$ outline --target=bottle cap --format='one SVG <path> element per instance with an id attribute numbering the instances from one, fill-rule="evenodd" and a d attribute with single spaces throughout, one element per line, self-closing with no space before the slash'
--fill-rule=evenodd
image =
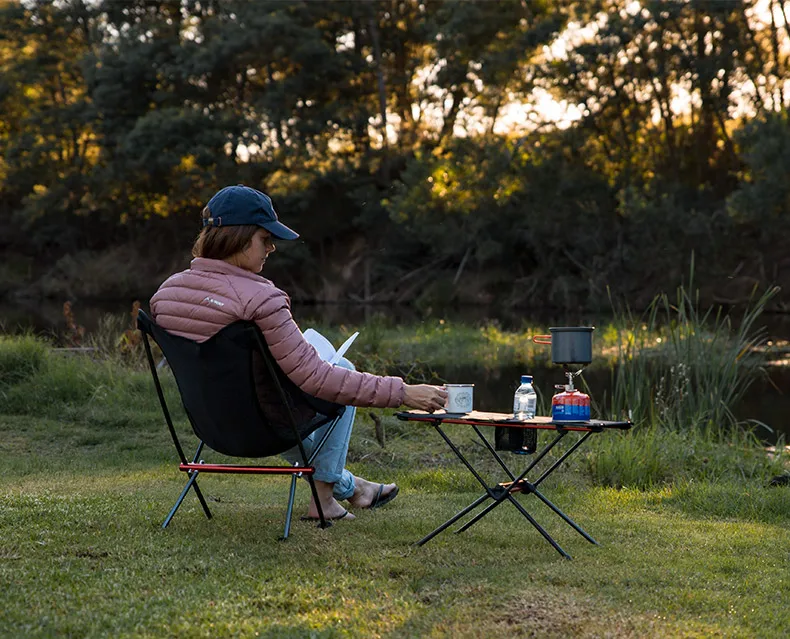
<path id="1" fill-rule="evenodd" d="M 522 384 L 527 383 L 532 383 L 533 379 L 533 376 L 529 375 L 522 375 L 521 378 L 521 382 Z"/>

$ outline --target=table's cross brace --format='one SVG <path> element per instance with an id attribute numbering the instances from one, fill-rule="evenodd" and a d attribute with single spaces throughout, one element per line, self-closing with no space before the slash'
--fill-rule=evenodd
<path id="1" fill-rule="evenodd" d="M 472 426 L 475 432 L 508 475 L 512 481 L 506 484 L 499 484 L 493 491 L 498 494 L 494 498 L 494 502 L 459 529 L 456 533 L 462 532 L 470 527 L 499 504 L 512 492 L 526 492 L 520 487 L 526 483 L 525 477 L 568 433 L 564 430 L 559 430 L 556 436 L 532 461 L 519 477 L 515 476 L 476 426 Z M 483 481 L 479 479 L 483 486 L 489 489 Z M 560 464 L 555 464 L 551 470 Z M 511 497 L 512 503 L 517 504 Z"/>
<path id="2" fill-rule="evenodd" d="M 485 489 L 488 497 L 492 499 L 497 499 L 497 494 L 490 488 L 479 474 L 467 460 L 462 453 L 449 438 L 440 427 L 441 421 L 437 421 L 432 424 L 437 431 L 456 455 L 464 464 L 477 480 Z"/>
<path id="3" fill-rule="evenodd" d="M 589 438 L 592 432 L 587 432 L 579 439 L 559 458 L 534 482 L 534 486 L 537 486 L 558 467 L 579 447 Z M 529 472 L 538 460 L 536 459 L 535 461 L 526 472 Z M 559 436 L 552 444 L 556 443 L 560 438 Z M 566 431 L 561 431 L 562 435 L 566 434 Z"/>
<path id="4" fill-rule="evenodd" d="M 468 529 L 488 513 L 506 500 L 512 503 L 516 508 L 545 539 L 564 557 L 570 559 L 570 556 L 512 495 L 513 492 L 533 493 L 554 512 L 589 542 L 598 545 L 595 540 L 540 492 L 536 487 L 543 481 L 590 436 L 592 432 L 587 432 L 565 452 L 532 484 L 524 478 L 569 432 L 559 427 L 556 437 L 538 453 L 525 470 L 517 478 L 476 425 L 471 425 L 474 431 L 487 449 L 512 481 L 492 487 L 481 476 L 458 448 L 441 428 L 440 420 L 431 423 L 443 439 L 487 492 L 419 541 L 417 545 L 423 545 L 489 499 L 494 501 L 458 529 L 456 535 Z"/>
<path id="5" fill-rule="evenodd" d="M 515 477 L 490 443 L 482 434 L 477 425 L 472 425 L 472 427 L 475 432 L 484 445 L 511 479 L 515 481 Z"/>
<path id="6" fill-rule="evenodd" d="M 519 511 L 558 552 L 566 558 L 571 558 L 548 533 L 524 508 L 520 503 L 513 498 L 509 489 L 499 485 L 493 487 L 489 486 L 467 459 L 441 428 L 441 421 L 437 420 L 431 423 L 451 449 L 484 488 L 486 493 L 422 539 L 416 544 L 421 546 L 463 517 L 489 498 L 493 500 L 493 504 L 458 531 L 464 530 L 473 524 L 494 507 L 506 499 L 512 503 Z M 477 428 L 473 426 L 478 435 L 509 476 L 516 483 L 522 481 L 526 475 L 568 432 L 561 430 L 552 442 L 548 445 L 544 449 L 519 477 L 515 477 L 501 458 L 490 445 L 488 441 Z"/>
<path id="7" fill-rule="evenodd" d="M 541 493 L 536 487 L 557 468 L 562 464 L 564 460 L 583 444 L 586 439 L 592 435 L 592 431 L 586 433 L 580 438 L 533 483 L 531 483 L 523 478 L 519 483 L 513 482 L 521 492 L 527 492 L 535 494 L 538 498 L 588 541 L 595 545 L 599 545 L 597 541 L 593 538 L 569 517 L 564 513 Z M 461 532 L 470 526 L 474 522 L 470 522 L 456 532 Z M 538 460 L 536 460 L 525 473 L 529 471 Z M 559 437 L 552 444 L 552 445 L 558 441 Z"/>
<path id="8" fill-rule="evenodd" d="M 579 447 L 590 433 L 587 433 L 567 451 L 533 484 L 524 478 L 569 432 L 559 427 L 556 437 L 540 451 L 517 479 L 480 431 L 477 426 L 473 425 L 473 430 L 512 480 L 509 484 L 499 484 L 503 494 L 496 498 L 492 503 L 457 530 L 456 534 L 465 531 L 500 504 L 507 498 L 560 554 L 567 558 L 571 558 L 558 544 L 511 495 L 512 492 L 532 492 L 565 521 L 592 543 L 597 544 L 597 542 L 536 489 L 537 485 L 559 466 L 575 449 Z"/>

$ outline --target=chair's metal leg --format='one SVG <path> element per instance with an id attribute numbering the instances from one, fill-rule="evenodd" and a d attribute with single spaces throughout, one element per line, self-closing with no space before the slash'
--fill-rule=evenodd
<path id="1" fill-rule="evenodd" d="M 206 500 L 205 500 L 201 491 L 196 481 L 195 481 L 192 486 L 195 492 L 202 507 L 204 512 L 208 519 L 212 519 L 212 515 L 208 507 Z"/>
<path id="2" fill-rule="evenodd" d="M 339 417 L 336 417 L 315 447 L 311 455 L 307 458 L 302 442 L 298 444 L 306 467 L 310 466 L 339 422 Z M 326 520 L 324 515 L 312 474 L 307 476 L 319 516 L 320 524 L 320 528 L 327 528 L 331 526 L 333 522 Z"/>
<path id="3" fill-rule="evenodd" d="M 320 440 L 314 447 L 312 453 L 306 461 L 306 466 L 311 466 L 313 463 L 315 458 L 321 451 L 324 445 L 335 429 L 339 422 L 340 416 L 337 416 L 332 422 L 329 428 L 325 432 Z"/>
<path id="4" fill-rule="evenodd" d="M 193 487 L 200 503 L 208 519 L 212 519 L 212 515 L 200 489 L 195 479 Z M 192 461 L 193 464 L 197 462 L 202 451 L 205 443 L 201 440 L 198 446 Z"/>
<path id="5" fill-rule="evenodd" d="M 164 522 L 161 528 L 166 528 L 183 501 L 190 487 L 194 489 L 200 503 L 207 518 L 211 520 L 212 516 L 206 501 L 196 481 L 199 471 L 191 471 L 188 473 L 189 479 L 177 501 Z M 196 463 L 204 446 L 204 442 L 200 441 L 191 463 Z"/>
<path id="6" fill-rule="evenodd" d="M 190 474 L 189 479 L 176 502 L 162 525 L 163 529 L 167 527 L 176 512 L 180 506 L 189 490 L 195 482 L 199 473 L 197 471 Z"/>
<path id="7" fill-rule="evenodd" d="M 297 474 L 292 474 L 289 494 L 289 498 L 287 507 L 285 528 L 281 540 L 286 540 L 288 537 L 290 532 L 292 516 L 295 498 L 295 493 L 297 478 Z"/>
<path id="8" fill-rule="evenodd" d="M 331 526 L 331 522 L 327 521 L 325 518 L 321 504 L 318 495 L 317 490 L 313 476 L 310 473 L 307 477 L 316 506 L 319 516 L 319 526 L 322 528 L 327 528 Z"/>

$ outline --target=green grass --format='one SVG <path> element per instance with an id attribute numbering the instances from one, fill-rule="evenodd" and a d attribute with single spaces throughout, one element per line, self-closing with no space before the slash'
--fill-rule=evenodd
<path id="1" fill-rule="evenodd" d="M 430 376 L 451 369 L 469 366 L 491 370 L 520 365 L 528 368 L 546 366 L 551 364 L 551 347 L 533 344 L 532 336 L 549 333 L 548 327 L 525 324 L 518 329 L 504 330 L 496 321 L 477 325 L 458 323 L 443 319 L 432 319 L 409 325 L 397 324 L 384 315 L 375 315 L 362 326 L 327 326 L 307 321 L 301 322 L 304 328 L 313 326 L 338 346 L 354 331 L 359 330 L 360 335 L 353 347 L 354 362 L 362 369 L 380 372 L 398 371 L 402 374 Z M 612 323 L 597 330 L 594 344 L 595 366 L 602 366 L 610 361 L 610 353 L 615 352 L 618 336 Z"/>
<path id="2" fill-rule="evenodd" d="M 766 487 L 787 465 L 785 456 L 768 457 L 753 432 L 733 420 L 728 408 L 745 391 L 760 363 L 749 356 L 762 338 L 752 330 L 765 298 L 733 330 L 727 317 L 698 314 L 694 302 L 681 287 L 675 304 L 660 295 L 644 319 L 623 315 L 596 338 L 596 362 L 612 365 L 612 394 L 596 408 L 616 416 L 632 409 L 635 429 L 597 435 L 542 485 L 545 494 L 602 543 L 593 547 L 533 497 L 518 498 L 575 559 L 567 562 L 507 503 L 460 536 L 446 532 L 422 548 L 413 543 L 480 495 L 481 488 L 431 428 L 396 420 L 390 411 L 380 411 L 387 445 L 380 446 L 368 410 L 359 410 L 348 458 L 351 471 L 373 480 L 398 482 L 402 493 L 393 504 L 324 530 L 297 520 L 289 541 L 280 543 L 288 483 L 286 478 L 204 476 L 200 482 L 216 517 L 208 522 L 191 494 L 167 531 L 160 524 L 184 483 L 140 350 L 118 337 L 129 321 L 108 321 L 87 342 L 97 349 L 90 357 L 52 352 L 44 341 L 28 336 L 0 339 L 0 637 L 64 637 L 307 637 L 781 637 L 790 629 L 790 487 Z M 543 328 L 504 332 L 495 325 L 476 327 L 435 323 L 403 328 L 379 319 L 367 325 L 354 349 L 360 369 L 403 373 L 412 381 L 437 377 L 435 371 L 470 363 L 492 369 L 549 359 L 550 349 L 530 346 L 529 337 Z M 463 426 L 447 428 L 489 480 L 502 478 L 495 465 Z M 163 373 L 163 385 L 180 434 L 193 442 L 170 375 Z M 307 507 L 308 489 L 300 484 L 296 516 Z M 320 328 L 336 344 L 349 330 Z M 549 463 L 571 445 L 563 443 L 551 452 Z M 206 461 L 224 461 L 207 452 Z"/>
<path id="3" fill-rule="evenodd" d="M 480 494 L 478 486 L 432 429 L 395 420 L 390 411 L 376 411 L 385 418 L 386 448 L 377 444 L 371 419 L 360 409 L 349 455 L 350 470 L 373 480 L 397 480 L 403 492 L 393 504 L 324 530 L 296 520 L 290 540 L 280 543 L 288 479 L 206 476 L 200 481 L 216 517 L 208 522 L 191 494 L 167 531 L 159 526 L 184 483 L 147 373 L 120 361 L 51 354 L 26 338 L 0 343 L 0 495 L 0 637 L 157 637 L 166 636 L 373 637 L 606 636 L 629 637 L 779 637 L 790 629 L 790 487 L 766 488 L 773 466 L 749 452 L 702 439 L 682 464 L 675 459 L 688 442 L 662 439 L 660 432 L 604 433 L 544 483 L 545 494 L 602 543 L 592 547 L 533 497 L 519 498 L 575 559 L 563 560 L 508 504 L 460 536 L 445 533 L 419 549 L 414 542 Z M 643 465 L 666 448 L 664 479 L 642 483 L 643 473 L 628 470 L 628 465 Z M 496 469 L 459 426 L 450 430 L 489 477 Z M 19 374 L 20 352 L 33 353 L 34 366 Z M 305 510 L 309 491 L 300 482 L 296 515 Z M 173 407 L 177 405 L 173 382 L 165 375 L 165 389 Z M 190 436 L 182 412 L 174 411 L 180 433 Z M 714 470 L 690 471 L 705 464 L 699 454 L 706 454 Z"/>
<path id="4" fill-rule="evenodd" d="M 576 559 L 566 562 L 509 506 L 458 537 L 446 533 L 420 549 L 412 543 L 479 494 L 470 478 L 447 453 L 436 435 L 418 426 L 386 421 L 393 435 L 386 449 L 377 448 L 368 421 L 360 418 L 351 453 L 351 469 L 374 479 L 398 478 L 403 494 L 390 506 L 322 531 L 298 520 L 288 542 L 279 542 L 288 480 L 207 476 L 201 482 L 216 517 L 208 522 L 191 495 L 167 531 L 158 527 L 182 484 L 163 427 L 151 413 L 150 423 L 127 427 L 105 424 L 112 437 L 95 435 L 84 421 L 8 416 L 0 418 L 3 468 L 0 484 L 0 591 L 4 604 L 0 624 L 1 636 L 346 636 L 716 636 L 781 637 L 789 625 L 790 489 L 766 489 L 761 482 L 693 482 L 645 490 L 595 487 L 577 468 L 547 482 L 546 493 L 603 543 L 591 546 L 541 506 L 529 508 Z M 307 488 L 300 485 L 297 509 L 306 507 Z"/>

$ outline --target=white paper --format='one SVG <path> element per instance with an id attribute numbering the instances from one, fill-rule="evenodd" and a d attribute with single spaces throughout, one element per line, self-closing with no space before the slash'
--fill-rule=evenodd
<path id="1" fill-rule="evenodd" d="M 359 334 L 358 330 L 350 336 L 337 350 L 334 356 L 328 361 L 332 364 L 336 364 L 345 354 L 348 349 L 357 337 Z"/>
<path id="2" fill-rule="evenodd" d="M 304 337 L 315 349 L 322 360 L 334 365 L 341 359 L 359 334 L 359 331 L 353 334 L 336 350 L 329 340 L 317 331 L 311 328 L 309 328 L 302 333 Z"/>

